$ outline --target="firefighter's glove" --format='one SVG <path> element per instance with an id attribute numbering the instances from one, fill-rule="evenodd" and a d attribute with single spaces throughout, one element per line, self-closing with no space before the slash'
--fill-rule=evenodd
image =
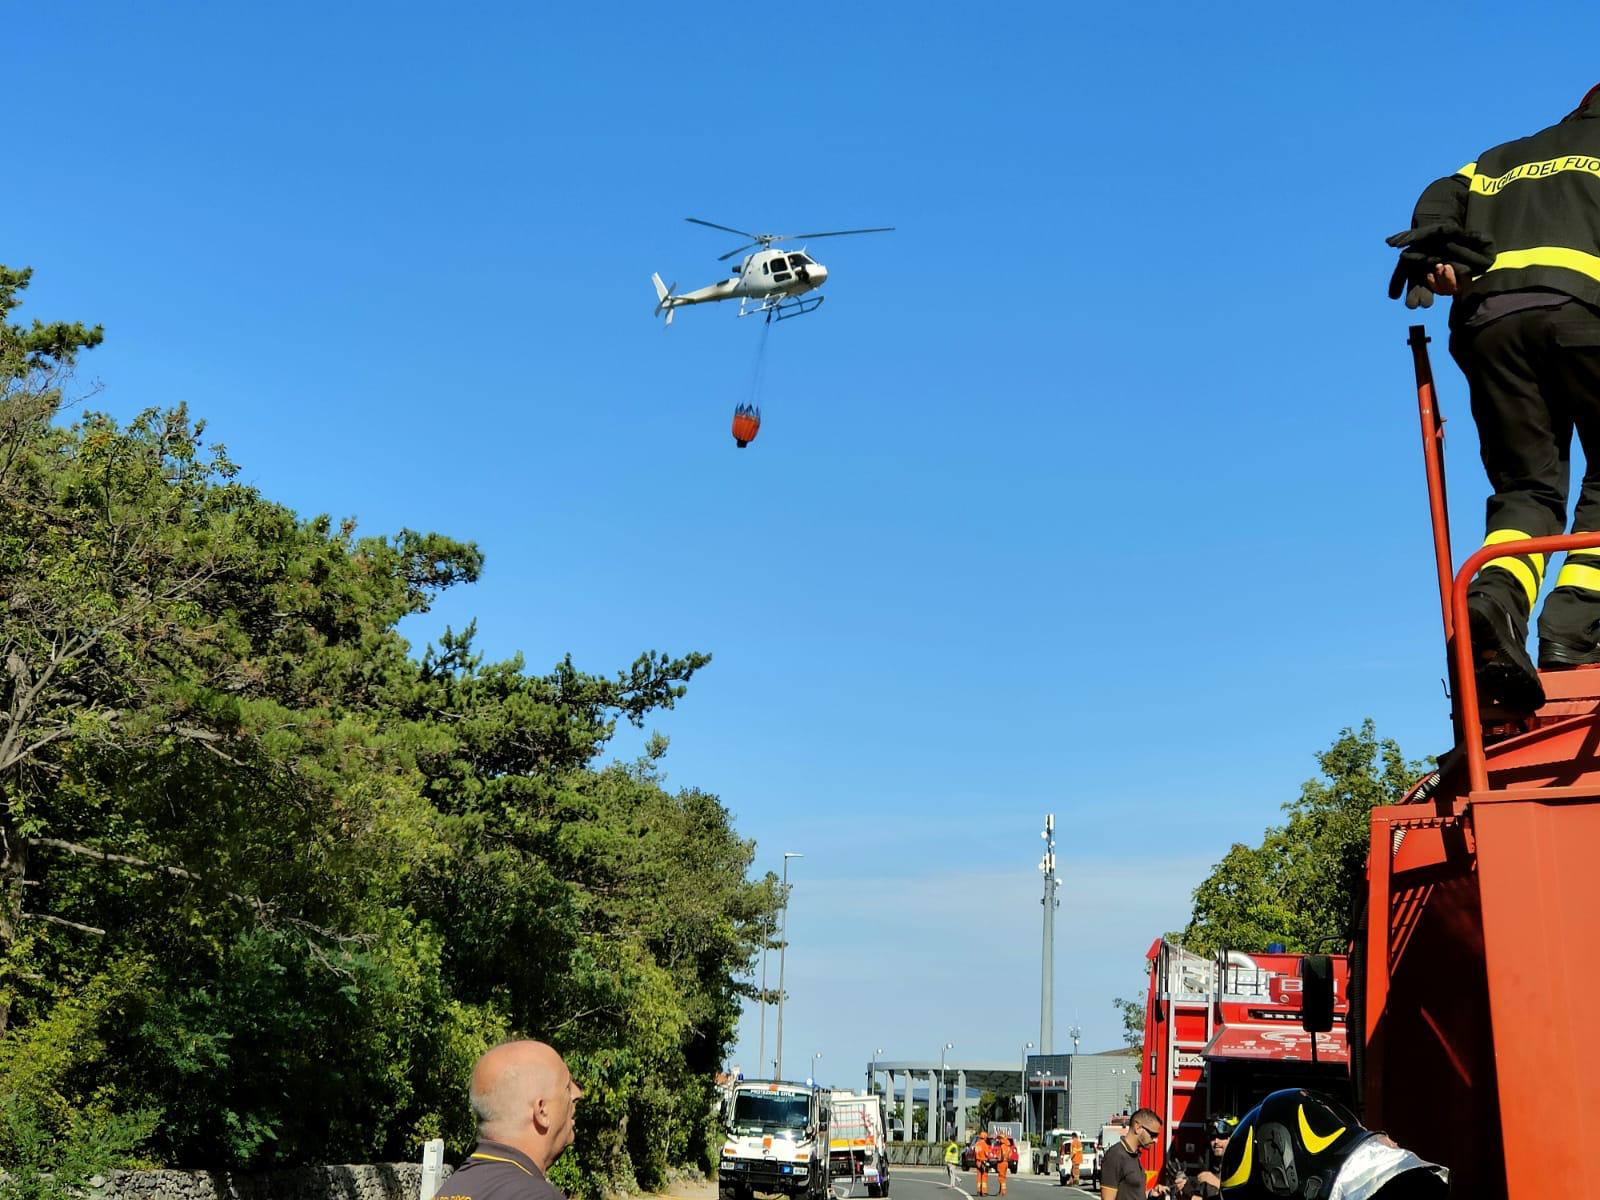
<path id="1" fill-rule="evenodd" d="M 1407 308 L 1430 307 L 1435 295 L 1427 285 L 1427 276 L 1442 263 L 1450 263 L 1464 280 L 1488 270 L 1493 261 L 1492 244 L 1483 234 L 1464 228 L 1456 221 L 1447 221 L 1405 230 L 1386 239 L 1388 245 L 1402 250 L 1390 281 L 1388 294 L 1392 300 L 1404 295 Z"/>

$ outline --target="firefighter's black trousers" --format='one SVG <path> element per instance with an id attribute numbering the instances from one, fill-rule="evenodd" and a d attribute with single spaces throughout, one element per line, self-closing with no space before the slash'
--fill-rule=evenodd
<path id="1" fill-rule="evenodd" d="M 1465 326 L 1452 333 L 1449 350 L 1469 381 L 1472 412 L 1478 429 L 1482 458 L 1493 492 L 1487 503 L 1487 544 L 1561 533 L 1566 529 L 1572 435 L 1575 429 L 1584 451 L 1585 469 L 1572 526 L 1574 531 L 1600 531 L 1600 313 L 1575 301 L 1558 306 L 1518 310 L 1477 327 Z M 1539 636 L 1581 641 L 1585 630 L 1600 618 L 1600 549 L 1570 553 L 1539 619 Z M 1493 559 L 1474 580 L 1473 591 L 1491 594 L 1514 614 L 1529 616 L 1544 576 L 1544 555 Z"/>

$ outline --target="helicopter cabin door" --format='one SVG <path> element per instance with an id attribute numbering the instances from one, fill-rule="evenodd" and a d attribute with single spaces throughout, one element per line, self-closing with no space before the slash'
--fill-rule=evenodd
<path id="1" fill-rule="evenodd" d="M 795 277 L 789 265 L 787 257 L 783 252 L 770 252 L 762 261 L 763 282 L 775 291 L 791 284 Z"/>

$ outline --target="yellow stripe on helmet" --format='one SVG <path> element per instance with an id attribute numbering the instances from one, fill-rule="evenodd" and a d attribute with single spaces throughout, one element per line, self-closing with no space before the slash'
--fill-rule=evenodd
<path id="1" fill-rule="evenodd" d="M 1336 1141 L 1346 1132 L 1346 1127 L 1342 1126 L 1330 1134 L 1321 1137 L 1312 1131 L 1307 1120 L 1303 1103 L 1298 1109 L 1298 1123 L 1302 1140 L 1311 1154 L 1316 1155 L 1321 1153 Z"/>
<path id="2" fill-rule="evenodd" d="M 1239 1166 L 1222 1184 L 1223 1189 L 1230 1189 L 1241 1186 L 1249 1180 L 1253 1164 L 1253 1126 L 1247 1130 L 1247 1138 Z"/>

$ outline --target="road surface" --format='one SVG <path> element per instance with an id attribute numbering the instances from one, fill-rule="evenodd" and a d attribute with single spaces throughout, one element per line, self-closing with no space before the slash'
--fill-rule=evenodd
<path id="1" fill-rule="evenodd" d="M 958 1194 L 947 1185 L 943 1168 L 890 1165 L 890 1200 L 961 1200 L 972 1197 L 975 1189 L 975 1175 L 970 1171 L 957 1171 Z M 1081 1200 L 1085 1196 L 1099 1197 L 1098 1188 L 1060 1187 L 1053 1175 L 1010 1175 L 1008 1179 L 1008 1200 Z M 863 1200 L 866 1188 L 858 1186 L 853 1192 L 847 1190 L 841 1180 L 834 1193 L 842 1200 Z M 989 1184 L 990 1198 L 996 1194 L 996 1177 L 991 1173 Z"/>

